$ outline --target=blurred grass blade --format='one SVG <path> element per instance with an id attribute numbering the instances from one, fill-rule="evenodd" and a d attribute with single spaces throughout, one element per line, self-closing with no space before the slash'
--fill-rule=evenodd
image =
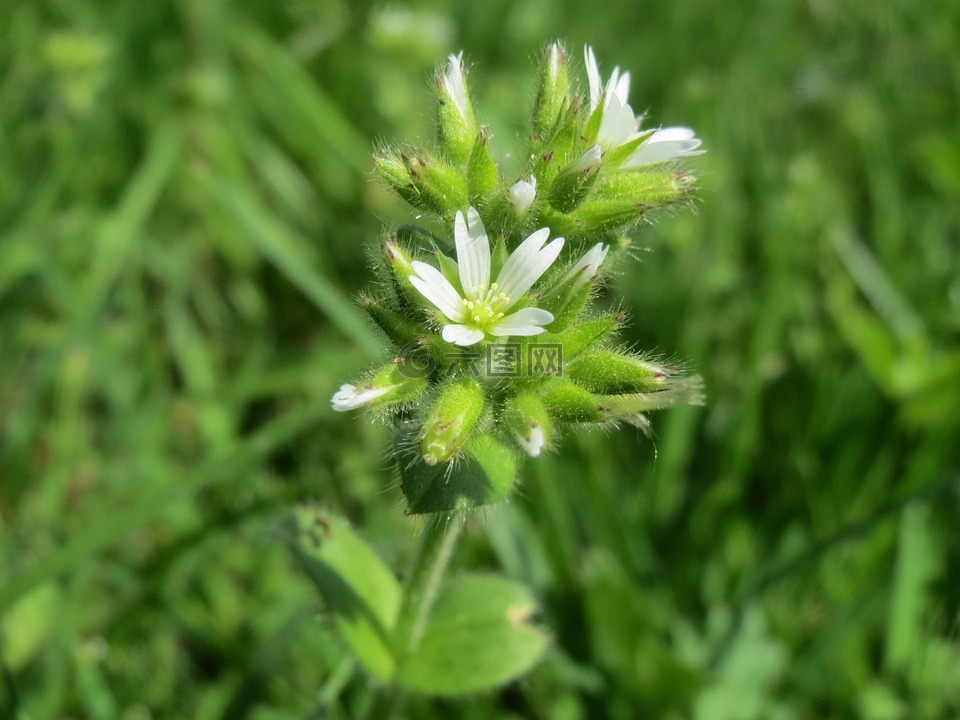
<path id="1" fill-rule="evenodd" d="M 348 337 L 358 344 L 373 358 L 381 351 L 381 343 L 354 306 L 325 277 L 316 273 L 298 248 L 306 245 L 306 240 L 265 209 L 252 193 L 233 184 L 206 182 L 206 189 L 229 217 L 239 224 L 262 253 L 290 282 L 304 293 Z"/>
<path id="2" fill-rule="evenodd" d="M 113 283 L 121 272 L 132 248 L 138 241 L 143 228 L 172 174 L 181 150 L 182 132 L 180 126 L 170 121 L 160 124 L 154 132 L 144 160 L 128 184 L 117 208 L 105 218 L 97 234 L 92 265 L 85 281 L 82 307 L 88 318 L 92 317 L 102 305 Z"/>

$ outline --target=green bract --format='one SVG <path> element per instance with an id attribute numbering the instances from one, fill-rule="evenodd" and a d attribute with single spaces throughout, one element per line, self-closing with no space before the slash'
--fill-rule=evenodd
<path id="1" fill-rule="evenodd" d="M 625 321 L 622 312 L 601 314 L 591 307 L 609 264 L 625 259 L 626 234 L 651 210 L 685 200 L 695 184 L 682 159 L 701 153 L 699 140 L 689 128 L 642 129 L 628 102 L 630 76 L 616 68 L 605 85 L 591 48 L 585 52 L 588 86 L 582 95 L 571 86 L 565 49 L 554 43 L 546 51 L 531 118 L 526 164 L 519 176 L 507 177 L 497 167 L 490 136 L 475 115 L 461 54 L 451 56 L 436 76 L 438 133 L 431 147 L 382 147 L 374 157 L 379 176 L 419 213 L 431 214 L 447 230 L 439 236 L 417 226 L 402 227 L 382 242 L 377 269 L 382 281 L 359 301 L 389 343 L 391 362 L 344 386 L 333 397 L 334 410 L 365 409 L 399 423 L 395 449 L 410 512 L 449 511 L 501 500 L 512 488 L 517 456 L 537 457 L 555 446 L 566 429 L 626 422 L 646 429 L 648 411 L 700 400 L 700 381 L 652 358 L 618 347 L 614 336 Z"/>

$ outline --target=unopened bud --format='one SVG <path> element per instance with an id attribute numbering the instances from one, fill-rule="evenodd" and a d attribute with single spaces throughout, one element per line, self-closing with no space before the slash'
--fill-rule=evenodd
<path id="1" fill-rule="evenodd" d="M 431 466 L 449 460 L 466 445 L 482 419 L 484 408 L 484 394 L 476 380 L 471 377 L 464 377 L 452 382 L 442 389 L 426 419 L 421 436 L 421 446 L 424 462 Z"/>
<path id="2" fill-rule="evenodd" d="M 425 389 L 427 382 L 424 378 L 409 377 L 402 374 L 393 362 L 357 385 L 343 384 L 331 399 L 332 409 L 341 412 L 367 406 L 380 410 L 398 407 L 413 400 Z"/>
<path id="3" fill-rule="evenodd" d="M 591 392 L 602 394 L 620 394 L 656 392 L 665 387 L 669 376 L 669 369 L 630 355 L 608 350 L 593 350 L 583 354 L 574 362 L 565 367 L 566 375 Z"/>
<path id="4" fill-rule="evenodd" d="M 553 43 L 548 48 L 544 60 L 543 69 L 533 112 L 533 131 L 538 137 L 542 138 L 551 134 L 561 116 L 561 112 L 569 94 L 569 83 L 567 69 L 567 55 L 563 47 L 558 43 Z"/>
<path id="5" fill-rule="evenodd" d="M 598 401 L 590 392 L 576 384 L 564 378 L 554 378 L 545 387 L 541 395 L 542 400 L 550 415 L 558 421 L 572 423 L 595 422 L 604 422 L 608 419 L 601 410 Z"/>
<path id="6" fill-rule="evenodd" d="M 535 175 L 530 175 L 528 180 L 520 180 L 510 187 L 508 191 L 508 196 L 509 202 L 518 217 L 522 217 L 526 215 L 535 199 L 536 195 L 537 182 Z"/>
<path id="7" fill-rule="evenodd" d="M 522 393 L 507 402 L 503 416 L 504 424 L 515 443 L 530 457 L 538 457 L 544 448 L 549 446 L 552 434 L 552 423 L 546 408 L 541 400 L 534 395 L 527 393 Z"/>
<path id="8" fill-rule="evenodd" d="M 457 55 L 450 55 L 445 70 L 436 76 L 436 82 L 438 102 L 438 133 L 441 146 L 450 159 L 459 164 L 464 165 L 470 157 L 478 131 L 468 93 L 461 53 Z"/>

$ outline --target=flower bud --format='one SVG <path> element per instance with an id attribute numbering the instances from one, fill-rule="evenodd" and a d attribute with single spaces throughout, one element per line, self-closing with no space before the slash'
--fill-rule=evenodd
<path id="1" fill-rule="evenodd" d="M 368 405 L 379 410 L 395 408 L 415 399 L 426 387 L 427 381 L 420 377 L 409 377 L 400 373 L 395 363 L 390 363 L 358 385 L 344 384 L 332 397 L 331 404 L 334 411 L 343 412 Z"/>
<path id="2" fill-rule="evenodd" d="M 358 301 L 360 306 L 390 341 L 399 346 L 404 346 L 415 341 L 422 331 L 420 326 L 402 315 L 386 307 L 381 303 L 368 295 L 362 294 Z"/>
<path id="3" fill-rule="evenodd" d="M 375 169 L 382 179 L 404 200 L 415 207 L 419 207 L 420 198 L 419 193 L 413 183 L 409 173 L 405 156 L 399 150 L 390 148 L 383 148 L 374 153 L 373 157 Z"/>
<path id="4" fill-rule="evenodd" d="M 593 145 L 587 150 L 575 161 L 559 172 L 551 185 L 549 199 L 551 206 L 563 213 L 569 213 L 578 207 L 585 199 L 596 181 L 601 162 L 602 155 L 600 145 Z"/>
<path id="5" fill-rule="evenodd" d="M 380 175 L 404 200 L 417 209 L 436 213 L 442 216 L 451 214 L 466 204 L 467 192 L 466 180 L 461 173 L 445 162 L 422 151 L 418 151 L 412 154 L 394 149 L 382 149 L 374 155 L 375 168 Z"/>
<path id="6" fill-rule="evenodd" d="M 559 334 L 557 338 L 562 347 L 564 361 L 569 363 L 591 348 L 598 342 L 620 328 L 624 321 L 624 316 L 620 313 L 612 313 L 598 317 L 577 322 Z"/>
<path id="7" fill-rule="evenodd" d="M 420 301 L 420 295 L 409 281 L 410 276 L 414 273 L 411 256 L 399 242 L 394 237 L 389 237 L 383 241 L 381 248 L 385 262 L 387 268 L 398 296 L 405 305 L 418 305 Z M 379 321 L 374 317 L 375 322 L 379 325 Z"/>
<path id="8" fill-rule="evenodd" d="M 508 201 L 519 219 L 524 217 L 528 212 L 536 197 L 537 182 L 535 175 L 529 175 L 529 181 L 521 179 L 509 188 L 508 193 Z"/>
<path id="9" fill-rule="evenodd" d="M 533 131 L 540 139 L 550 135 L 561 117 L 561 113 L 569 93 L 566 50 L 558 43 L 553 43 L 548 47 L 544 60 L 543 70 L 533 112 Z"/>
<path id="10" fill-rule="evenodd" d="M 670 170 L 659 171 L 651 170 L 626 170 L 619 172 L 607 174 L 596 184 L 595 197 L 601 202 L 609 203 L 610 208 L 623 204 L 625 213 L 638 215 L 648 209 L 674 203 L 684 199 L 692 190 L 692 178 L 687 173 Z"/>
<path id="11" fill-rule="evenodd" d="M 607 350 L 593 350 L 583 354 L 574 362 L 565 367 L 565 372 L 568 377 L 593 393 L 610 394 L 645 393 L 656 392 L 665 387 L 669 377 L 669 369 L 643 360 L 634 356 Z"/>
<path id="12" fill-rule="evenodd" d="M 550 415 L 558 421 L 571 423 L 602 422 L 606 421 L 607 417 L 601 410 L 597 399 L 588 391 L 566 378 L 553 378 L 544 388 L 541 394 L 541 398 Z"/>
<path id="13" fill-rule="evenodd" d="M 443 72 L 436 75 L 436 84 L 438 103 L 438 132 L 440 145 L 451 160 L 461 165 L 465 164 L 470 157 L 478 133 L 478 129 L 468 94 L 461 53 L 449 56 L 447 65 Z"/>
<path id="14" fill-rule="evenodd" d="M 408 172 L 412 183 L 418 194 L 418 201 L 411 204 L 421 209 L 431 211 L 443 216 L 450 215 L 467 204 L 467 186 L 463 174 L 444 161 L 422 152 L 416 155 L 405 157 Z"/>
<path id="15" fill-rule="evenodd" d="M 513 441 L 530 457 L 538 457 L 544 447 L 548 447 L 552 436 L 552 423 L 546 408 L 541 400 L 534 395 L 527 393 L 523 393 L 507 401 L 503 416 L 503 422 Z"/>
<path id="16" fill-rule="evenodd" d="M 485 404 L 483 391 L 473 377 L 462 377 L 452 382 L 442 389 L 427 417 L 421 435 L 421 446 L 424 462 L 429 465 L 433 465 L 450 460 L 470 439 L 482 419 Z"/>

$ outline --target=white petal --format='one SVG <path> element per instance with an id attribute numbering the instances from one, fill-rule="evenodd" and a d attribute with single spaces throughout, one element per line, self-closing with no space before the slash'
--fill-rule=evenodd
<path id="1" fill-rule="evenodd" d="M 527 437 L 517 436 L 518 443 L 527 454 L 531 457 L 538 457 L 545 443 L 542 429 L 538 426 L 534 426 L 530 430 Z"/>
<path id="2" fill-rule="evenodd" d="M 627 105 L 628 103 L 630 80 L 630 72 L 624 72 L 616 83 L 613 89 L 613 95 L 620 101 L 621 105 Z"/>
<path id="3" fill-rule="evenodd" d="M 564 242 L 563 238 L 557 238 L 546 246 L 542 247 L 549 235 L 549 228 L 541 228 L 529 236 L 507 259 L 497 278 L 500 292 L 504 293 L 510 300 L 510 305 L 518 301 L 554 262 L 562 249 Z"/>
<path id="4" fill-rule="evenodd" d="M 607 107 L 604 110 L 597 139 L 609 147 L 618 147 L 629 139 L 631 135 L 638 130 L 638 122 L 630 106 L 622 103 L 616 96 L 609 100 Z"/>
<path id="5" fill-rule="evenodd" d="M 463 319 L 463 299 L 452 285 L 442 274 L 439 270 L 425 263 L 418 261 L 413 261 L 411 265 L 416 274 L 409 277 L 411 284 L 429 301 L 439 309 L 448 319 L 458 322 Z"/>
<path id="6" fill-rule="evenodd" d="M 466 219 L 458 210 L 455 219 L 455 240 L 460 277 L 465 296 L 469 297 L 475 288 L 485 288 L 489 286 L 490 278 L 490 246 L 484 227 L 477 211 L 472 206 L 468 208 Z"/>
<path id="7" fill-rule="evenodd" d="M 526 307 L 499 320 L 490 330 L 491 334 L 497 336 L 527 336 L 541 334 L 546 330 L 541 326 L 551 323 L 554 318 L 553 314 L 545 310 L 534 307 Z"/>
<path id="8" fill-rule="evenodd" d="M 609 247 L 601 243 L 597 243 L 581 257 L 578 261 L 567 273 L 563 279 L 567 280 L 576 276 L 576 280 L 571 288 L 570 292 L 575 292 L 594 277 L 595 277 L 606 257 Z"/>
<path id="9" fill-rule="evenodd" d="M 451 54 L 448 59 L 448 64 L 443 79 L 444 88 L 455 104 L 462 117 L 467 118 L 467 98 L 463 74 L 462 57 L 463 53 L 462 51 L 457 55 Z"/>
<path id="10" fill-rule="evenodd" d="M 469 346 L 475 344 L 484 338 L 484 332 L 476 328 L 470 327 L 463 325 L 458 324 L 454 325 L 445 325 L 442 330 L 442 337 L 445 341 L 450 342 L 459 346 Z"/>
<path id="11" fill-rule="evenodd" d="M 602 151 L 600 145 L 596 144 L 587 149 L 576 162 L 572 167 L 572 171 L 583 171 L 595 169 L 600 166 L 602 157 Z"/>
<path id="12" fill-rule="evenodd" d="M 508 190 L 509 200 L 516 213 L 521 216 L 525 214 L 533 202 L 536 196 L 536 177 L 531 174 L 529 182 L 521 180 L 516 183 Z"/>
<path id="13" fill-rule="evenodd" d="M 683 127 L 671 127 L 655 131 L 631 156 L 625 163 L 623 167 L 638 167 L 685 157 L 703 154 L 705 150 L 698 150 L 702 140 L 696 138 L 693 130 Z"/>
<path id="14" fill-rule="evenodd" d="M 590 93 L 590 104 L 591 112 L 596 108 L 600 100 L 602 88 L 598 65 L 593 51 L 590 46 L 585 46 L 585 62 L 588 78 Z"/>
<path id="15" fill-rule="evenodd" d="M 358 388 L 350 384 L 344 384 L 340 388 L 333 396 L 331 401 L 332 409 L 339 412 L 351 410 L 362 406 L 392 390 L 395 386 L 392 385 L 378 388 L 368 386 L 363 388 Z"/>

